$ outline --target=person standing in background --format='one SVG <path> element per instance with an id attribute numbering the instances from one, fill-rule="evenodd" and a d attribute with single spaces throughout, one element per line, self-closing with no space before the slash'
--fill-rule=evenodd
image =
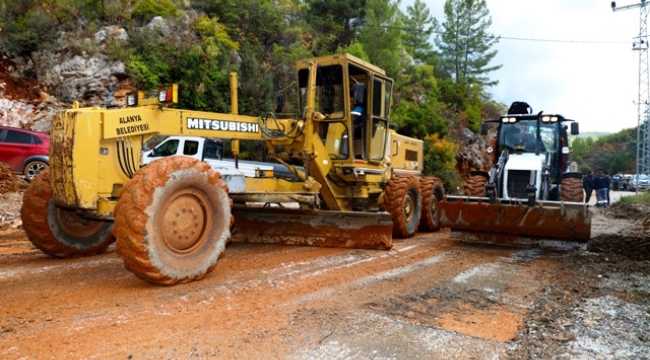
<path id="1" fill-rule="evenodd" d="M 585 203 L 589 203 L 594 188 L 593 181 L 593 171 L 588 171 L 587 175 L 583 176 L 583 186 L 585 193 Z"/>
<path id="2" fill-rule="evenodd" d="M 607 194 L 609 186 L 609 179 L 605 175 L 601 169 L 593 178 L 593 188 L 596 192 L 597 202 L 596 206 L 601 207 L 608 207 L 607 198 Z"/>
<path id="3" fill-rule="evenodd" d="M 610 176 L 608 172 L 604 172 L 604 175 L 607 179 L 607 198 L 606 196 L 607 202 L 607 206 L 611 205 L 610 204 L 610 190 L 612 181 Z"/>

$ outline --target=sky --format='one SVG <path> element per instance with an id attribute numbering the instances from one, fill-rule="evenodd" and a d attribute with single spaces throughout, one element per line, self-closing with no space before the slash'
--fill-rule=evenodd
<path id="1" fill-rule="evenodd" d="M 487 89 L 496 101 L 509 105 L 514 101 L 526 101 L 536 112 L 555 113 L 580 122 L 580 132 L 613 132 L 636 127 L 638 122 L 639 74 L 639 51 L 632 50 L 632 44 L 639 35 L 640 23 L 640 8 L 612 11 L 611 0 L 551 0 L 537 1 L 485 0 L 493 22 L 488 32 L 502 38 L 494 47 L 498 52 L 490 65 L 502 65 L 501 69 L 489 74 L 490 78 L 499 81 L 498 85 Z M 444 0 L 424 0 L 431 13 L 441 24 L 444 20 Z M 639 4 L 640 0 L 616 0 L 617 7 Z M 414 0 L 402 0 L 400 8 L 406 13 L 406 7 L 413 4 Z"/>

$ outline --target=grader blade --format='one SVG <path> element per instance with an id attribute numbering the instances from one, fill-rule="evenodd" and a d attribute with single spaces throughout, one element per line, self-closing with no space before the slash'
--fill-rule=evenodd
<path id="1" fill-rule="evenodd" d="M 319 210 L 309 210 L 268 207 L 248 207 L 237 204 L 232 210 L 235 220 L 231 238 L 236 242 L 273 243 L 291 245 L 356 248 L 368 249 L 387 250 L 392 248 L 392 222 L 389 213 L 363 213 Z"/>
<path id="2" fill-rule="evenodd" d="M 492 241 L 507 243 L 528 243 L 516 241 L 520 238 L 525 239 L 529 238 L 559 240 L 582 243 L 589 241 L 591 230 L 591 214 L 586 204 L 576 203 L 544 201 L 539 201 L 533 206 L 518 200 L 499 200 L 495 203 L 490 203 L 488 198 L 472 197 L 449 197 L 440 203 L 438 214 L 441 226 L 449 228 L 453 231 L 492 235 Z"/>

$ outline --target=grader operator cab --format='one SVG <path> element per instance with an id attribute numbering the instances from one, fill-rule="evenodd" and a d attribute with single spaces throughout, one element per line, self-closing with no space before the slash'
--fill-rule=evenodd
<path id="1" fill-rule="evenodd" d="M 86 256 L 103 252 L 114 241 L 127 269 L 146 281 L 167 285 L 201 279 L 214 269 L 229 240 L 322 246 L 380 249 L 391 249 L 393 237 L 410 237 L 418 230 L 433 231 L 438 229 L 436 210 L 444 195 L 441 182 L 435 177 L 422 177 L 423 145 L 421 141 L 397 134 L 389 124 L 390 97 L 393 83 L 380 68 L 349 55 L 331 56 L 297 61 L 297 98 L 279 100 L 277 110 L 258 117 L 239 115 L 237 107 L 236 74 L 231 75 L 231 114 L 174 109 L 167 106 L 178 101 L 176 88 L 160 91 L 158 98 L 128 97 L 126 108 L 73 108 L 59 114 L 52 123 L 50 156 L 51 165 L 25 192 L 21 215 L 26 233 L 37 248 L 54 257 Z M 293 180 L 266 176 L 259 172 L 244 179 L 245 187 L 229 188 L 228 182 L 240 179 L 235 171 L 224 177 L 200 159 L 183 156 L 162 157 L 140 168 L 143 143 L 158 134 L 230 139 L 237 168 L 240 141 L 264 140 L 270 156 L 294 174 Z M 299 110 L 295 117 L 283 111 L 288 107 Z"/>
<path id="2" fill-rule="evenodd" d="M 529 105 L 522 102 L 514 102 L 508 114 L 483 123 L 482 134 L 486 135 L 491 124 L 497 124 L 495 143 L 486 149 L 494 162 L 491 171 L 472 171 L 464 185 L 465 197 L 449 196 L 440 206 L 440 224 L 454 231 L 469 233 L 472 237 L 493 242 L 530 243 L 530 239 L 543 239 L 585 242 L 590 238 L 590 214 L 587 205 L 583 203 L 582 173 L 570 171 L 569 162 L 568 122 L 572 136 L 579 134 L 578 123 L 557 114 L 533 113 Z"/>

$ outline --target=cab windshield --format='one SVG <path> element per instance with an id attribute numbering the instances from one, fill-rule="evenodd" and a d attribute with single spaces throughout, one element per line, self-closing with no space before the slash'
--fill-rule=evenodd
<path id="1" fill-rule="evenodd" d="M 558 148 L 557 144 L 559 137 L 557 129 L 558 129 L 557 123 L 545 123 L 539 122 L 539 138 L 537 135 L 537 120 L 520 120 L 515 123 L 502 123 L 500 129 L 498 142 L 499 144 L 499 152 L 505 150 L 509 152 L 528 152 L 535 153 L 537 149 L 541 153 L 547 152 L 556 152 Z"/>

